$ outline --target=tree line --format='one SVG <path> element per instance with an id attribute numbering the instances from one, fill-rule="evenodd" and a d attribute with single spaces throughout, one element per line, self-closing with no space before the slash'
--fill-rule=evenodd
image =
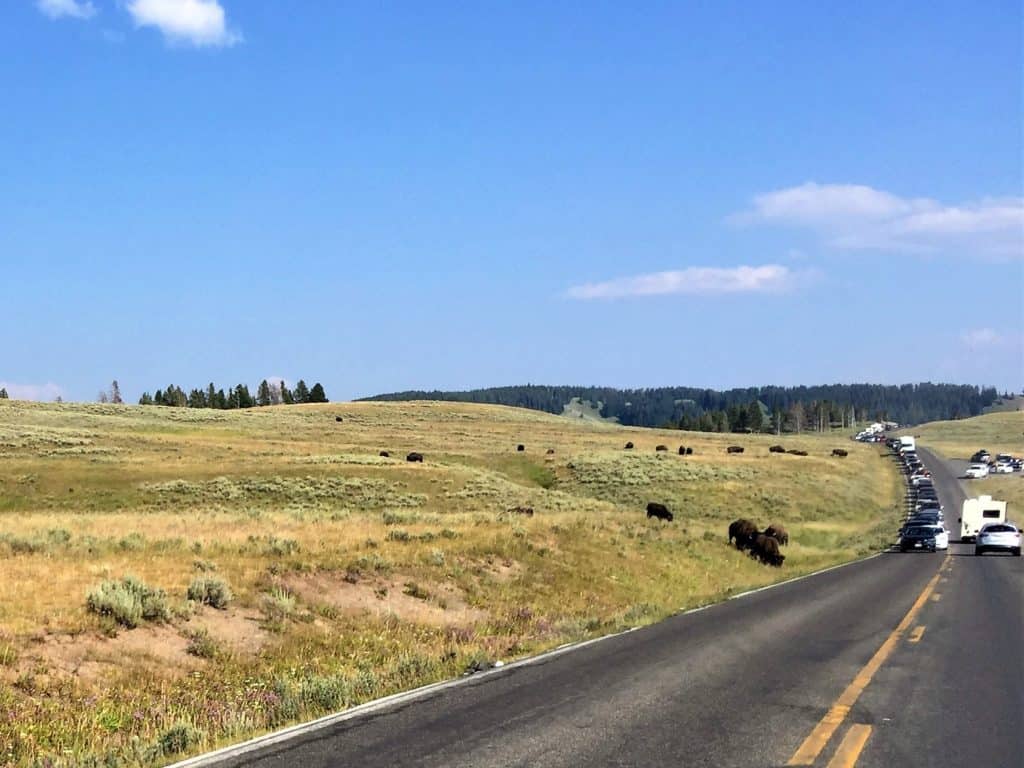
<path id="1" fill-rule="evenodd" d="M 1000 396 L 994 387 L 927 383 L 895 385 L 853 384 L 784 387 L 772 386 L 718 390 L 688 387 L 628 388 L 525 385 L 461 391 L 410 391 L 373 396 L 364 400 L 434 400 L 496 404 L 528 408 L 560 414 L 573 397 L 600 405 L 602 416 L 630 426 L 671 427 L 712 431 L 822 431 L 837 426 L 851 426 L 870 421 L 895 421 L 903 425 L 976 416 Z"/>
<path id="2" fill-rule="evenodd" d="M 218 388 L 211 381 L 206 388 L 191 389 L 187 394 L 183 388 L 173 384 L 163 389 L 158 389 L 151 395 L 147 390 L 139 399 L 139 405 L 156 405 L 176 407 L 207 408 L 226 410 L 239 409 L 285 404 L 329 403 L 323 386 L 317 381 L 311 388 L 301 378 L 291 390 L 283 381 L 269 382 L 264 378 L 253 395 L 247 385 L 239 384 L 228 389 Z"/>

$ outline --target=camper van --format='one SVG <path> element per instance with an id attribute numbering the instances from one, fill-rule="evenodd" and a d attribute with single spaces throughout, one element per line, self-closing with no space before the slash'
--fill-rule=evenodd
<path id="1" fill-rule="evenodd" d="M 960 521 L 960 541 L 974 541 L 981 527 L 988 523 L 1006 522 L 1007 502 L 994 500 L 988 495 L 983 495 L 976 498 L 966 499 L 963 503 Z"/>
<path id="2" fill-rule="evenodd" d="M 916 442 L 914 436 L 900 436 L 899 439 L 900 444 L 899 449 L 901 453 L 910 452 L 916 452 Z"/>

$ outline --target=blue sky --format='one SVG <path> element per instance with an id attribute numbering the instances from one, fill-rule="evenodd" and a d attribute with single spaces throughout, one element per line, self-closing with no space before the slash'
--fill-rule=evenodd
<path id="1" fill-rule="evenodd" d="M 516 383 L 733 386 L 843 382 L 953 381 L 1019 389 L 1024 381 L 1024 238 L 1021 13 L 1019 2 L 901 3 L 363 3 L 238 0 L 11 0 L 0 7 L 0 300 L 6 330 L 0 349 L 0 382 L 18 397 L 89 399 L 116 377 L 129 398 L 166 385 L 257 383 L 264 376 L 322 381 L 333 400 L 410 388 L 463 388 Z"/>

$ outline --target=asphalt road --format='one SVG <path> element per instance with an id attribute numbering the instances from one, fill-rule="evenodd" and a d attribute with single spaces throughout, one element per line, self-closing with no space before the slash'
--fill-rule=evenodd
<path id="1" fill-rule="evenodd" d="M 221 762 L 219 766 L 374 768 L 378 766 L 559 768 L 566 766 L 781 766 L 794 759 L 816 766 L 1020 768 L 1024 763 L 1024 559 L 1005 556 L 966 557 L 957 543 L 949 554 L 890 553 L 720 604 L 526 666 L 491 672 L 419 699 L 336 724 Z M 921 450 L 952 522 L 964 492 L 941 461 Z"/>

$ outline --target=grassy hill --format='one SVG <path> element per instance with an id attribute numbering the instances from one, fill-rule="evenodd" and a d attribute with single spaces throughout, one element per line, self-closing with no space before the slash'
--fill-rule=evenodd
<path id="1" fill-rule="evenodd" d="M 422 402 L 289 406 L 232 412 L 133 406 L 46 404 L 0 401 L 0 751 L 10 765 L 152 765 L 431 681 L 459 675 L 475 659 L 510 659 L 571 641 L 658 620 L 678 610 L 865 554 L 885 542 L 899 515 L 900 481 L 891 462 L 880 460 L 877 448 L 819 436 L 785 437 L 786 448 L 806 449 L 808 457 L 768 453 L 773 436 L 714 435 L 639 429 L 496 406 Z M 792 537 L 784 569 L 765 568 L 725 545 L 727 523 L 738 516 L 787 524 Z M 677 516 L 671 525 L 645 519 L 647 501 L 666 502 Z M 232 597 L 222 610 L 186 596 L 220 602 L 226 585 Z M 846 460 L 829 456 L 837 443 L 851 450 Z M 134 605 L 136 628 L 117 621 Z M 422 465 L 403 460 L 412 449 L 426 455 Z M 680 441 L 696 450 L 689 458 L 675 455 Z M 744 444 L 743 455 L 725 455 L 726 445 Z"/>
<path id="2" fill-rule="evenodd" d="M 1024 454 L 1024 412 L 1014 411 L 1002 411 L 960 420 L 933 422 L 915 427 L 910 430 L 914 435 L 919 435 L 925 446 L 934 448 L 947 457 L 967 459 L 979 449 L 989 450 L 993 455 L 1004 452 L 1016 455 Z"/>

